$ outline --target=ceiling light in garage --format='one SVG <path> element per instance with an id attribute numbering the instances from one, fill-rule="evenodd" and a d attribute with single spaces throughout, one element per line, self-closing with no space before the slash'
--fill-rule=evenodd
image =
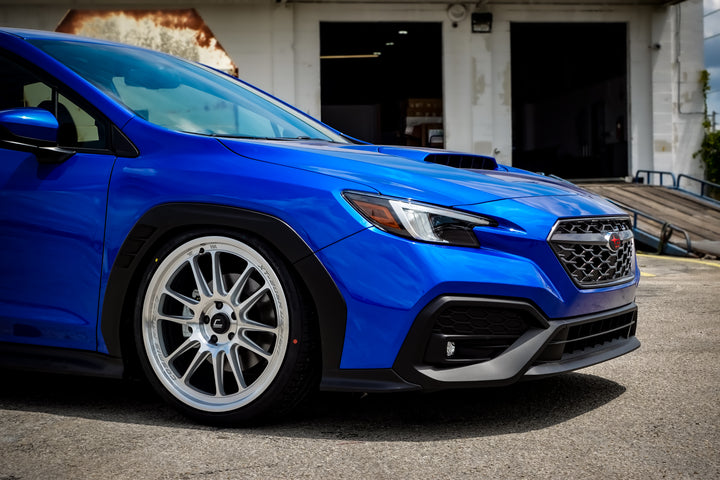
<path id="1" fill-rule="evenodd" d="M 372 58 L 376 58 L 380 56 L 382 52 L 374 52 L 371 54 L 367 54 L 345 55 L 327 55 L 319 57 L 323 60 L 334 59 L 357 59 Z"/>

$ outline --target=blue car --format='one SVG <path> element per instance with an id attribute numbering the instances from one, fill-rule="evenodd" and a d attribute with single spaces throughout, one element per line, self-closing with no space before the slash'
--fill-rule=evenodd
<path id="1" fill-rule="evenodd" d="M 117 377 L 143 375 L 170 404 L 200 421 L 224 423 L 255 421 L 289 412 L 316 390 L 392 392 L 499 385 L 571 371 L 613 358 L 637 349 L 635 296 L 639 278 L 630 219 L 611 203 L 562 181 L 497 164 L 493 158 L 440 150 L 371 145 L 353 140 L 263 92 L 213 69 L 154 51 L 61 34 L 3 28 L 0 37 L 0 364 L 13 367 Z"/>

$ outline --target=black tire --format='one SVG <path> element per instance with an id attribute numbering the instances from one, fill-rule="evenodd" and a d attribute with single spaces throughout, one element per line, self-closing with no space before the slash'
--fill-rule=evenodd
<path id="1" fill-rule="evenodd" d="M 162 397 L 188 416 L 207 423 L 220 424 L 254 423 L 283 415 L 289 412 L 317 387 L 319 375 L 317 335 L 301 290 L 281 257 L 263 242 L 251 236 L 222 231 L 189 234 L 177 238 L 160 251 L 148 267 L 140 287 L 134 322 L 135 341 L 141 365 L 150 382 Z"/>

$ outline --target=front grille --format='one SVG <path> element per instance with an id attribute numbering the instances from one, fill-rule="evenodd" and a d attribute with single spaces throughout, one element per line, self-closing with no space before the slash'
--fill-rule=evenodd
<path id="1" fill-rule="evenodd" d="M 425 351 L 425 363 L 441 366 L 455 366 L 481 362 L 493 359 L 505 351 L 522 335 L 538 322 L 528 310 L 498 306 L 450 304 L 436 314 L 431 334 Z M 448 355 L 447 346 L 452 341 L 454 351 L 452 355 Z"/>
<path id="2" fill-rule="evenodd" d="M 536 360 L 535 364 L 561 360 L 565 356 L 585 353 L 616 340 L 627 339 L 635 335 L 637 322 L 637 309 L 618 315 L 607 317 L 593 321 L 568 326 L 560 329 L 547 346 L 540 357 Z"/>
<path id="3" fill-rule="evenodd" d="M 591 218 L 560 220 L 553 229 L 548 240 L 557 257 L 576 285 L 581 288 L 592 288 L 615 285 L 634 278 L 634 243 L 630 220 L 626 217 L 597 217 Z"/>

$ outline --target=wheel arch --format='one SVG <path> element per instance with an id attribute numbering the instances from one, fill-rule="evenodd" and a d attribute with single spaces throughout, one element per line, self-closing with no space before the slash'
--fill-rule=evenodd
<path id="1" fill-rule="evenodd" d="M 128 374 L 136 372 L 138 368 L 133 340 L 133 322 L 134 308 L 143 274 L 153 256 L 163 244 L 176 236 L 192 231 L 220 228 L 256 236 L 268 243 L 286 262 L 293 276 L 298 280 L 313 304 L 315 316 L 318 322 L 323 372 L 339 368 L 344 340 L 347 312 L 343 298 L 331 277 L 312 250 L 292 228 L 280 219 L 270 215 L 240 208 L 209 204 L 185 203 L 173 203 L 154 206 L 139 219 L 125 239 L 114 261 L 109 276 L 101 314 L 100 330 L 110 356 L 123 359 Z"/>

